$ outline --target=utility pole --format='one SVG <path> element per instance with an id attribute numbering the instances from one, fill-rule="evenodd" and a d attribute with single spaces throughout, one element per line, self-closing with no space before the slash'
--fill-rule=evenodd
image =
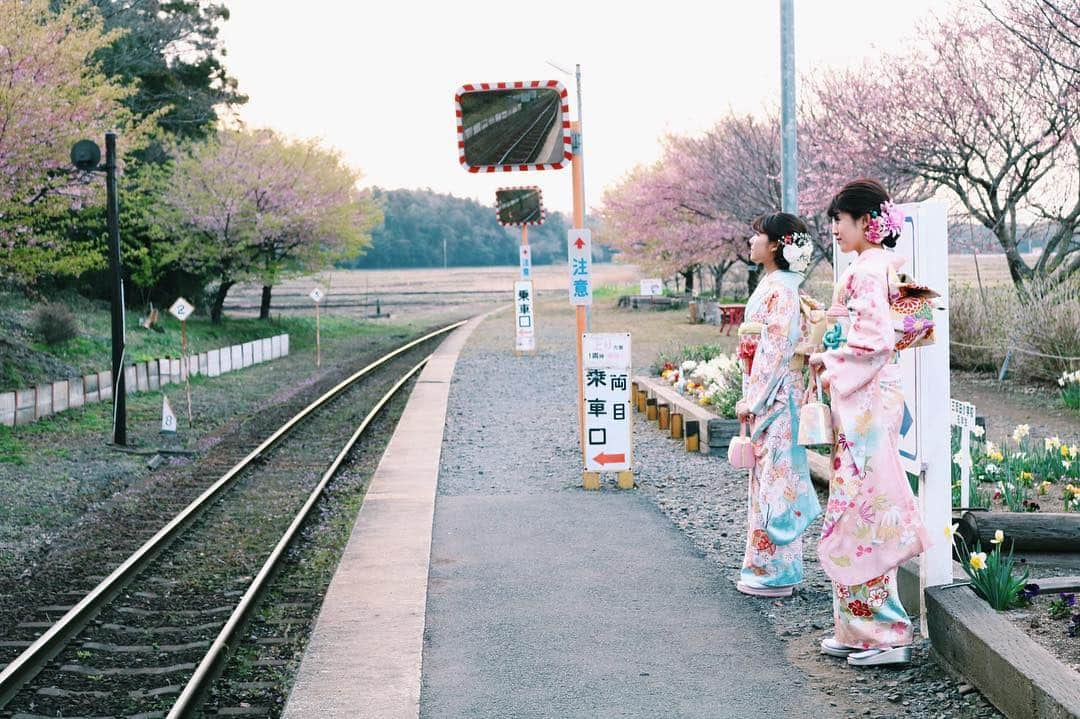
<path id="1" fill-rule="evenodd" d="M 795 95 L 794 26 L 794 0 L 780 0 L 781 40 L 781 132 L 782 211 L 798 215 L 797 202 L 797 147 Z"/>
<path id="2" fill-rule="evenodd" d="M 126 445 L 126 386 L 123 360 L 125 351 L 125 329 L 124 297 L 118 217 L 118 197 L 116 175 L 116 134 L 108 131 L 105 136 L 106 148 L 107 222 L 109 242 L 110 272 L 112 276 L 113 288 L 111 320 L 112 364 L 114 418 L 113 429 L 113 443 L 120 446 Z"/>

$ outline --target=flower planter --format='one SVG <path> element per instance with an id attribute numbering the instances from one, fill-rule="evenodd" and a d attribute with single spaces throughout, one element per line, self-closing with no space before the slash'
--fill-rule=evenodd
<path id="1" fill-rule="evenodd" d="M 721 455 L 726 454 L 732 438 L 739 435 L 740 429 L 740 422 L 736 419 L 717 418 L 708 420 L 709 455 Z"/>

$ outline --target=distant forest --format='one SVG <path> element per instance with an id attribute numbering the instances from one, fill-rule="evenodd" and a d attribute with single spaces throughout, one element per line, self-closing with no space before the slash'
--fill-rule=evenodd
<path id="1" fill-rule="evenodd" d="M 376 187 L 372 193 L 384 213 L 384 223 L 372 231 L 372 243 L 360 257 L 338 263 L 338 267 L 367 269 L 462 266 L 517 265 L 519 256 L 520 228 L 498 225 L 494 208 L 471 200 L 425 190 L 383 190 Z M 544 225 L 529 227 L 528 236 L 535 266 L 566 261 L 566 236 L 571 220 L 562 213 L 548 211 Z M 609 261 L 612 251 L 594 244 L 594 261 Z"/>

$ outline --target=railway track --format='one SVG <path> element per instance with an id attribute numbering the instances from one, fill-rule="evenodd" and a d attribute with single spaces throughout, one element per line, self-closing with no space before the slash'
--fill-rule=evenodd
<path id="1" fill-rule="evenodd" d="M 527 164 L 546 162 L 545 158 L 536 158 L 536 154 L 554 123 L 558 121 L 562 98 L 551 92 L 551 96 L 535 102 L 527 109 L 477 135 L 472 139 L 467 157 L 471 165 Z"/>
<path id="2" fill-rule="evenodd" d="M 31 644 L 0 671 L 0 717 L 130 717 L 137 719 L 194 716 L 262 596 L 287 558 L 295 541 L 312 511 L 334 512 L 318 502 L 334 477 L 354 453 L 355 445 L 386 404 L 424 364 L 430 343 L 463 323 L 459 322 L 403 345 L 342 381 L 292 417 L 185 507 L 162 507 L 169 520 L 94 588 L 71 587 L 71 603 L 40 607 L 39 615 L 19 625 L 25 637 L 14 642 Z M 300 582 L 275 589 L 271 614 L 260 619 L 273 633 L 297 625 L 293 613 L 310 616 L 321 598 L 318 587 Z M 202 713 L 207 716 L 267 716 L 274 707 L 253 707 L 242 699 L 233 706 L 219 706 Z M 282 639 L 268 635 L 254 645 L 272 647 Z M 255 659 L 251 662 L 276 668 L 282 659 Z M 228 693 L 244 690 L 245 681 L 231 682 Z"/>
<path id="3" fill-rule="evenodd" d="M 536 118 L 524 131 L 505 151 L 497 164 L 524 164 L 538 162 L 537 153 L 542 146 L 552 126 L 558 120 L 560 104 L 560 97 L 556 96 L 547 101 L 538 114 Z"/>

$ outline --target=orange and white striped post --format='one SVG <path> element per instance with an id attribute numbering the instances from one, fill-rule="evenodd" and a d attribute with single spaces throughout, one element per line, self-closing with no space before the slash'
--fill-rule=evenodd
<path id="1" fill-rule="evenodd" d="M 583 356 L 582 337 L 587 330 L 586 315 L 586 307 L 582 305 L 575 305 L 576 330 L 575 337 L 576 351 L 577 395 L 579 430 L 579 441 L 584 469 L 586 460 L 586 444 L 585 439 Z M 571 126 L 571 133 L 577 136 L 573 146 L 573 155 L 571 161 L 572 177 L 573 229 L 585 229 L 585 218 L 582 150 L 580 134 L 580 121 L 572 121 Z M 599 489 L 599 473 L 583 470 L 583 488 L 588 489 Z"/>

